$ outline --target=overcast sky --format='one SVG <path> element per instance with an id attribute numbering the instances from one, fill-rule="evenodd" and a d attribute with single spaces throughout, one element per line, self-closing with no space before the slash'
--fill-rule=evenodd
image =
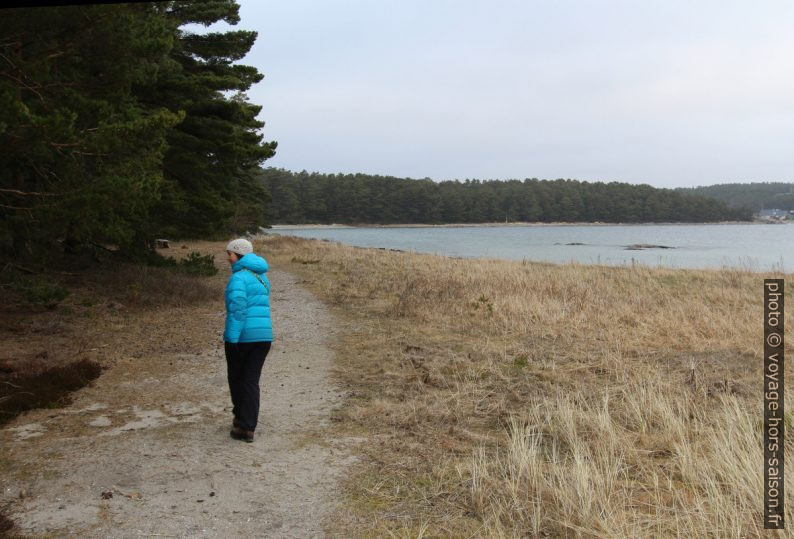
<path id="1" fill-rule="evenodd" d="M 432 179 L 572 178 L 591 181 L 623 181 L 665 187 L 705 185 L 733 181 L 794 181 L 794 1 L 568 0 L 352 0 L 240 0 L 242 21 L 237 27 L 259 31 L 257 43 L 242 63 L 256 66 L 266 77 L 248 93 L 250 100 L 262 106 L 265 138 L 278 141 L 278 154 L 265 165 L 318 172 L 356 172 Z"/>

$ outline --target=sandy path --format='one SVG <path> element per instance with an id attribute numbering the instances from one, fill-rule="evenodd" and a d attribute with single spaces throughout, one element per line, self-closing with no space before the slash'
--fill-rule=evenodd
<path id="1" fill-rule="evenodd" d="M 332 354 L 327 345 L 336 328 L 325 307 L 300 285 L 296 276 L 276 269 L 268 273 L 272 283 L 272 309 L 276 338 L 264 367 L 262 379 L 262 407 L 256 441 L 249 445 L 229 438 L 231 415 L 221 337 L 224 313 L 221 296 L 216 304 L 173 312 L 172 331 L 208 336 L 203 353 L 187 354 L 177 346 L 161 346 L 158 354 L 131 354 L 122 346 L 110 368 L 93 385 L 78 392 L 73 405 L 63 409 L 31 411 L 0 430 L 5 465 L 16 471 L 4 481 L 2 499 L 23 533 L 107 537 L 322 537 L 323 519 L 334 509 L 337 479 L 352 461 L 347 441 L 333 437 L 328 426 L 329 411 L 340 401 L 340 390 L 334 386 L 330 376 Z M 137 339 L 147 339 L 146 320 L 129 320 L 123 332 Z M 217 277 L 219 284 L 228 278 L 228 270 Z M 103 499 L 102 492 L 112 492 L 112 499 Z M 156 331 L 147 338 L 160 338 Z"/>

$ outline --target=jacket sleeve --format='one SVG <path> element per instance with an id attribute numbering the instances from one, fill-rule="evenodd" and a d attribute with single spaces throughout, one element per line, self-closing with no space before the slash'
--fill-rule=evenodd
<path id="1" fill-rule="evenodd" d="M 245 324 L 247 304 L 246 287 L 244 279 L 237 275 L 233 275 L 228 284 L 226 294 L 227 313 L 224 340 L 231 343 L 237 343 Z"/>

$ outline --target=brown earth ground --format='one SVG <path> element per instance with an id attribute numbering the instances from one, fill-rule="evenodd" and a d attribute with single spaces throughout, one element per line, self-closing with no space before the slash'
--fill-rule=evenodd
<path id="1" fill-rule="evenodd" d="M 75 393 L 70 406 L 26 412 L 0 429 L 1 508 L 16 522 L 15 532 L 33 536 L 127 537 L 142 536 L 183 537 L 311 537 L 323 535 L 339 500 L 336 490 L 339 478 L 355 460 L 350 448 L 357 440 L 336 435 L 328 418 L 345 393 L 333 379 L 331 340 L 342 327 L 302 285 L 298 277 L 271 263 L 272 311 L 276 337 L 263 369 L 260 422 L 254 444 L 246 444 L 229 438 L 231 416 L 222 340 L 224 316 L 223 291 L 229 273 L 223 242 L 193 242 L 162 252 L 179 256 L 191 251 L 214 254 L 219 273 L 213 277 L 178 279 L 145 267 L 132 275 L 98 276 L 92 286 L 81 281 L 58 310 L 27 313 L 2 312 L 2 360 L 5 366 L 64 363 L 81 357 L 96 360 L 105 368 L 101 378 Z M 149 296 L 160 286 L 160 298 Z"/>

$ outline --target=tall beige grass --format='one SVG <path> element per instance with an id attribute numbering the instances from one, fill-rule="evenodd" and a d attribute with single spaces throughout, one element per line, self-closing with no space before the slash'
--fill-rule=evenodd
<path id="1" fill-rule="evenodd" d="M 352 398 L 337 417 L 341 425 L 368 435 L 367 464 L 350 483 L 350 509 L 361 516 L 360 535 L 538 537 L 762 537 L 762 411 L 761 394 L 763 277 L 787 277 L 789 294 L 794 283 L 788 275 L 755 273 L 745 268 L 718 271 L 594 266 L 463 259 L 342 246 L 336 243 L 269 236 L 258 245 L 272 263 L 284 264 L 301 273 L 317 293 L 353 322 L 339 347 L 339 376 L 350 386 Z M 788 522 L 794 495 L 787 487 Z"/>

